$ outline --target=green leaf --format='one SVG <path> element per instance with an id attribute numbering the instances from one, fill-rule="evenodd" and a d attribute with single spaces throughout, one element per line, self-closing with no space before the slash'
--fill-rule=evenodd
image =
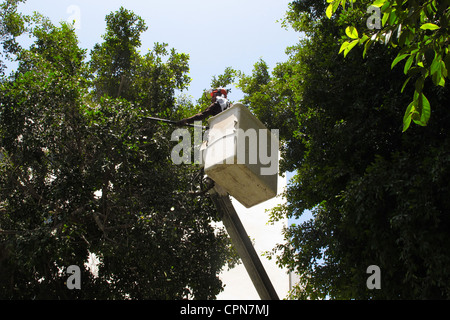
<path id="1" fill-rule="evenodd" d="M 345 10 L 346 2 L 348 0 L 341 0 L 341 4 L 344 10 Z"/>
<path id="2" fill-rule="evenodd" d="M 390 12 L 388 21 L 389 25 L 396 25 L 397 13 L 395 9 L 394 9 Z"/>
<path id="3" fill-rule="evenodd" d="M 444 61 L 442 61 L 440 62 L 441 68 L 441 76 L 440 80 L 438 84 L 440 86 L 445 87 L 445 78 L 449 77 L 448 76 L 448 72 L 445 64 Z"/>
<path id="4" fill-rule="evenodd" d="M 414 58 L 415 55 L 411 55 L 407 61 L 406 62 L 404 68 L 404 72 L 406 75 L 411 66 L 413 62 Z"/>
<path id="5" fill-rule="evenodd" d="M 340 53 L 347 48 L 350 43 L 347 41 L 345 41 L 341 46 L 339 52 Z"/>
<path id="6" fill-rule="evenodd" d="M 433 83 L 436 85 L 444 87 L 445 85 L 445 81 L 447 69 L 446 71 L 445 66 L 442 61 L 442 64 L 438 64 L 440 65 L 438 69 L 435 73 L 431 75 Z"/>
<path id="7" fill-rule="evenodd" d="M 327 7 L 326 11 L 326 15 L 330 20 L 333 13 L 333 4 L 331 4 Z"/>
<path id="8" fill-rule="evenodd" d="M 413 119 L 415 123 L 420 125 L 422 126 L 426 126 L 429 120 L 431 113 L 430 103 L 423 93 L 420 93 L 417 100 L 418 110 L 420 117 L 419 119 Z"/>
<path id="9" fill-rule="evenodd" d="M 445 64 L 447 70 L 450 69 L 450 53 L 449 54 L 448 52 L 443 60 Z"/>
<path id="10" fill-rule="evenodd" d="M 371 46 L 373 42 L 374 41 L 369 39 L 365 44 L 364 46 L 363 57 L 364 59 L 366 55 L 368 50 Z"/>
<path id="11" fill-rule="evenodd" d="M 402 28 L 399 38 L 398 42 L 400 46 L 404 46 L 402 45 L 407 44 L 406 41 L 408 36 L 410 32 L 411 31 L 407 28 Z"/>
<path id="12" fill-rule="evenodd" d="M 361 45 L 365 42 L 369 40 L 370 39 L 365 33 L 362 37 L 362 38 L 359 39 Z"/>
<path id="13" fill-rule="evenodd" d="M 377 7 L 382 7 L 386 1 L 387 0 L 377 0 L 371 5 Z"/>
<path id="14" fill-rule="evenodd" d="M 403 132 L 405 132 L 409 127 L 412 119 L 417 125 L 426 126 L 430 118 L 431 112 L 430 104 L 428 100 L 423 93 L 416 90 L 414 93 L 414 101 L 410 103 L 405 113 L 403 120 Z"/>
<path id="15" fill-rule="evenodd" d="M 422 92 L 424 84 L 425 79 L 423 77 L 419 77 L 416 81 L 415 86 L 415 88 L 417 92 Z"/>
<path id="16" fill-rule="evenodd" d="M 390 13 L 384 13 L 382 19 L 382 26 L 384 27 L 389 17 Z"/>
<path id="17" fill-rule="evenodd" d="M 445 79 L 447 76 L 447 70 L 444 61 L 442 61 L 441 55 L 437 54 L 436 55 L 431 64 L 430 69 L 430 74 L 432 78 L 433 84 L 441 86 L 445 86 Z"/>
<path id="18" fill-rule="evenodd" d="M 442 61 L 440 55 L 436 55 L 432 62 L 430 69 L 430 74 L 432 75 L 437 72 L 441 73 L 440 72 L 441 62 Z"/>
<path id="19" fill-rule="evenodd" d="M 425 30 L 436 30 L 440 28 L 440 27 L 435 24 L 431 23 L 427 23 L 423 24 L 420 28 L 420 29 Z"/>
<path id="20" fill-rule="evenodd" d="M 333 3 L 332 11 L 333 13 L 336 12 L 336 11 L 338 8 L 341 2 L 340 0 L 335 0 Z"/>
<path id="21" fill-rule="evenodd" d="M 352 39 L 358 39 L 359 35 L 358 37 L 358 32 L 356 28 L 352 26 L 348 26 L 350 27 L 347 27 L 345 31 L 348 37 L 350 37 Z"/>
<path id="22" fill-rule="evenodd" d="M 401 89 L 401 92 L 402 94 L 408 82 L 410 81 L 411 77 L 408 77 L 406 81 L 404 83 Z"/>
<path id="23" fill-rule="evenodd" d="M 348 45 L 344 51 L 344 57 L 346 57 L 346 56 L 350 51 L 359 41 L 357 38 L 356 40 L 354 40 Z"/>
<path id="24" fill-rule="evenodd" d="M 404 54 L 397 56 L 394 60 L 391 66 L 391 69 L 393 69 L 396 64 L 408 56 L 410 55 L 408 54 Z"/>
<path id="25" fill-rule="evenodd" d="M 440 62 L 441 66 L 441 72 L 443 77 L 447 78 L 448 76 L 448 71 L 446 67 L 446 63 L 445 65 L 444 61 L 442 61 Z"/>
<path id="26" fill-rule="evenodd" d="M 411 122 L 412 110 L 414 106 L 414 102 L 411 102 L 407 108 L 403 119 L 403 132 L 405 132 L 409 127 Z"/>

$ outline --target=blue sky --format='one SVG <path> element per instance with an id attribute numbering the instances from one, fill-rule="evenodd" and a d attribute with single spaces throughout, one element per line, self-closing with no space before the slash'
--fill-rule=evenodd
<path id="1" fill-rule="evenodd" d="M 28 0 L 20 9 L 23 13 L 38 11 L 51 19 L 55 23 L 76 18 L 79 24 L 77 31 L 81 47 L 90 50 L 97 43 L 102 41 L 101 36 L 106 28 L 105 15 L 117 10 L 122 6 L 133 11 L 144 19 L 149 28 L 142 36 L 142 54 L 152 49 L 155 42 L 164 42 L 176 50 L 190 55 L 190 69 L 191 85 L 187 93 L 196 99 L 202 94 L 202 90 L 208 88 L 212 76 L 221 74 L 227 66 L 240 70 L 247 74 L 251 73 L 254 63 L 263 58 L 272 69 L 278 62 L 286 61 L 285 49 L 299 41 L 300 33 L 284 29 L 279 21 L 285 16 L 290 0 L 233 0 L 224 1 L 208 0 L 125 0 Z M 235 101 L 242 97 L 239 91 L 229 97 Z"/>

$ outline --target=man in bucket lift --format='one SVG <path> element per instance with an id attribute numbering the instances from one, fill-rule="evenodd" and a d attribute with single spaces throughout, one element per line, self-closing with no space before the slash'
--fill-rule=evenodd
<path id="1" fill-rule="evenodd" d="M 222 88 L 212 89 L 210 95 L 211 95 L 212 103 L 209 107 L 200 113 L 188 118 L 183 119 L 177 122 L 177 126 L 183 126 L 189 123 L 202 120 L 210 116 L 214 116 L 224 111 L 230 107 L 230 104 L 227 98 L 227 94 L 231 90 Z"/>
<path id="2" fill-rule="evenodd" d="M 183 126 L 189 123 L 196 121 L 200 121 L 210 116 L 214 116 L 224 111 L 230 107 L 230 103 L 227 99 L 227 95 L 230 90 L 222 88 L 211 89 L 210 92 L 212 103 L 209 107 L 202 112 L 195 115 L 191 117 L 187 118 L 181 120 L 176 123 L 179 126 Z M 215 185 L 214 181 L 204 175 L 204 169 L 203 163 L 200 170 L 193 179 L 192 183 L 200 177 L 200 191 L 191 190 L 190 193 L 197 195 L 201 195 L 207 193 Z M 201 149 L 205 148 L 207 141 L 204 141 Z"/>

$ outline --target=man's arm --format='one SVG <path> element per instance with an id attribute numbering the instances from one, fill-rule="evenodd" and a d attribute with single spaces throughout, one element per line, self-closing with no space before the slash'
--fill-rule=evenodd
<path id="1" fill-rule="evenodd" d="M 195 115 L 185 119 L 178 121 L 177 124 L 181 126 L 196 121 L 200 121 L 206 118 L 206 117 L 215 115 L 219 113 L 220 113 L 221 109 L 220 105 L 216 102 L 211 104 L 208 108 L 201 112 Z"/>

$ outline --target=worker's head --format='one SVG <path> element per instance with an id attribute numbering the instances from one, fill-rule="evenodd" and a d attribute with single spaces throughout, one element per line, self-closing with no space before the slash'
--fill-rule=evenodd
<path id="1" fill-rule="evenodd" d="M 213 101 L 215 101 L 217 96 L 224 96 L 226 99 L 227 97 L 228 90 L 223 88 L 215 88 L 217 89 L 212 89 L 210 94 Z"/>

